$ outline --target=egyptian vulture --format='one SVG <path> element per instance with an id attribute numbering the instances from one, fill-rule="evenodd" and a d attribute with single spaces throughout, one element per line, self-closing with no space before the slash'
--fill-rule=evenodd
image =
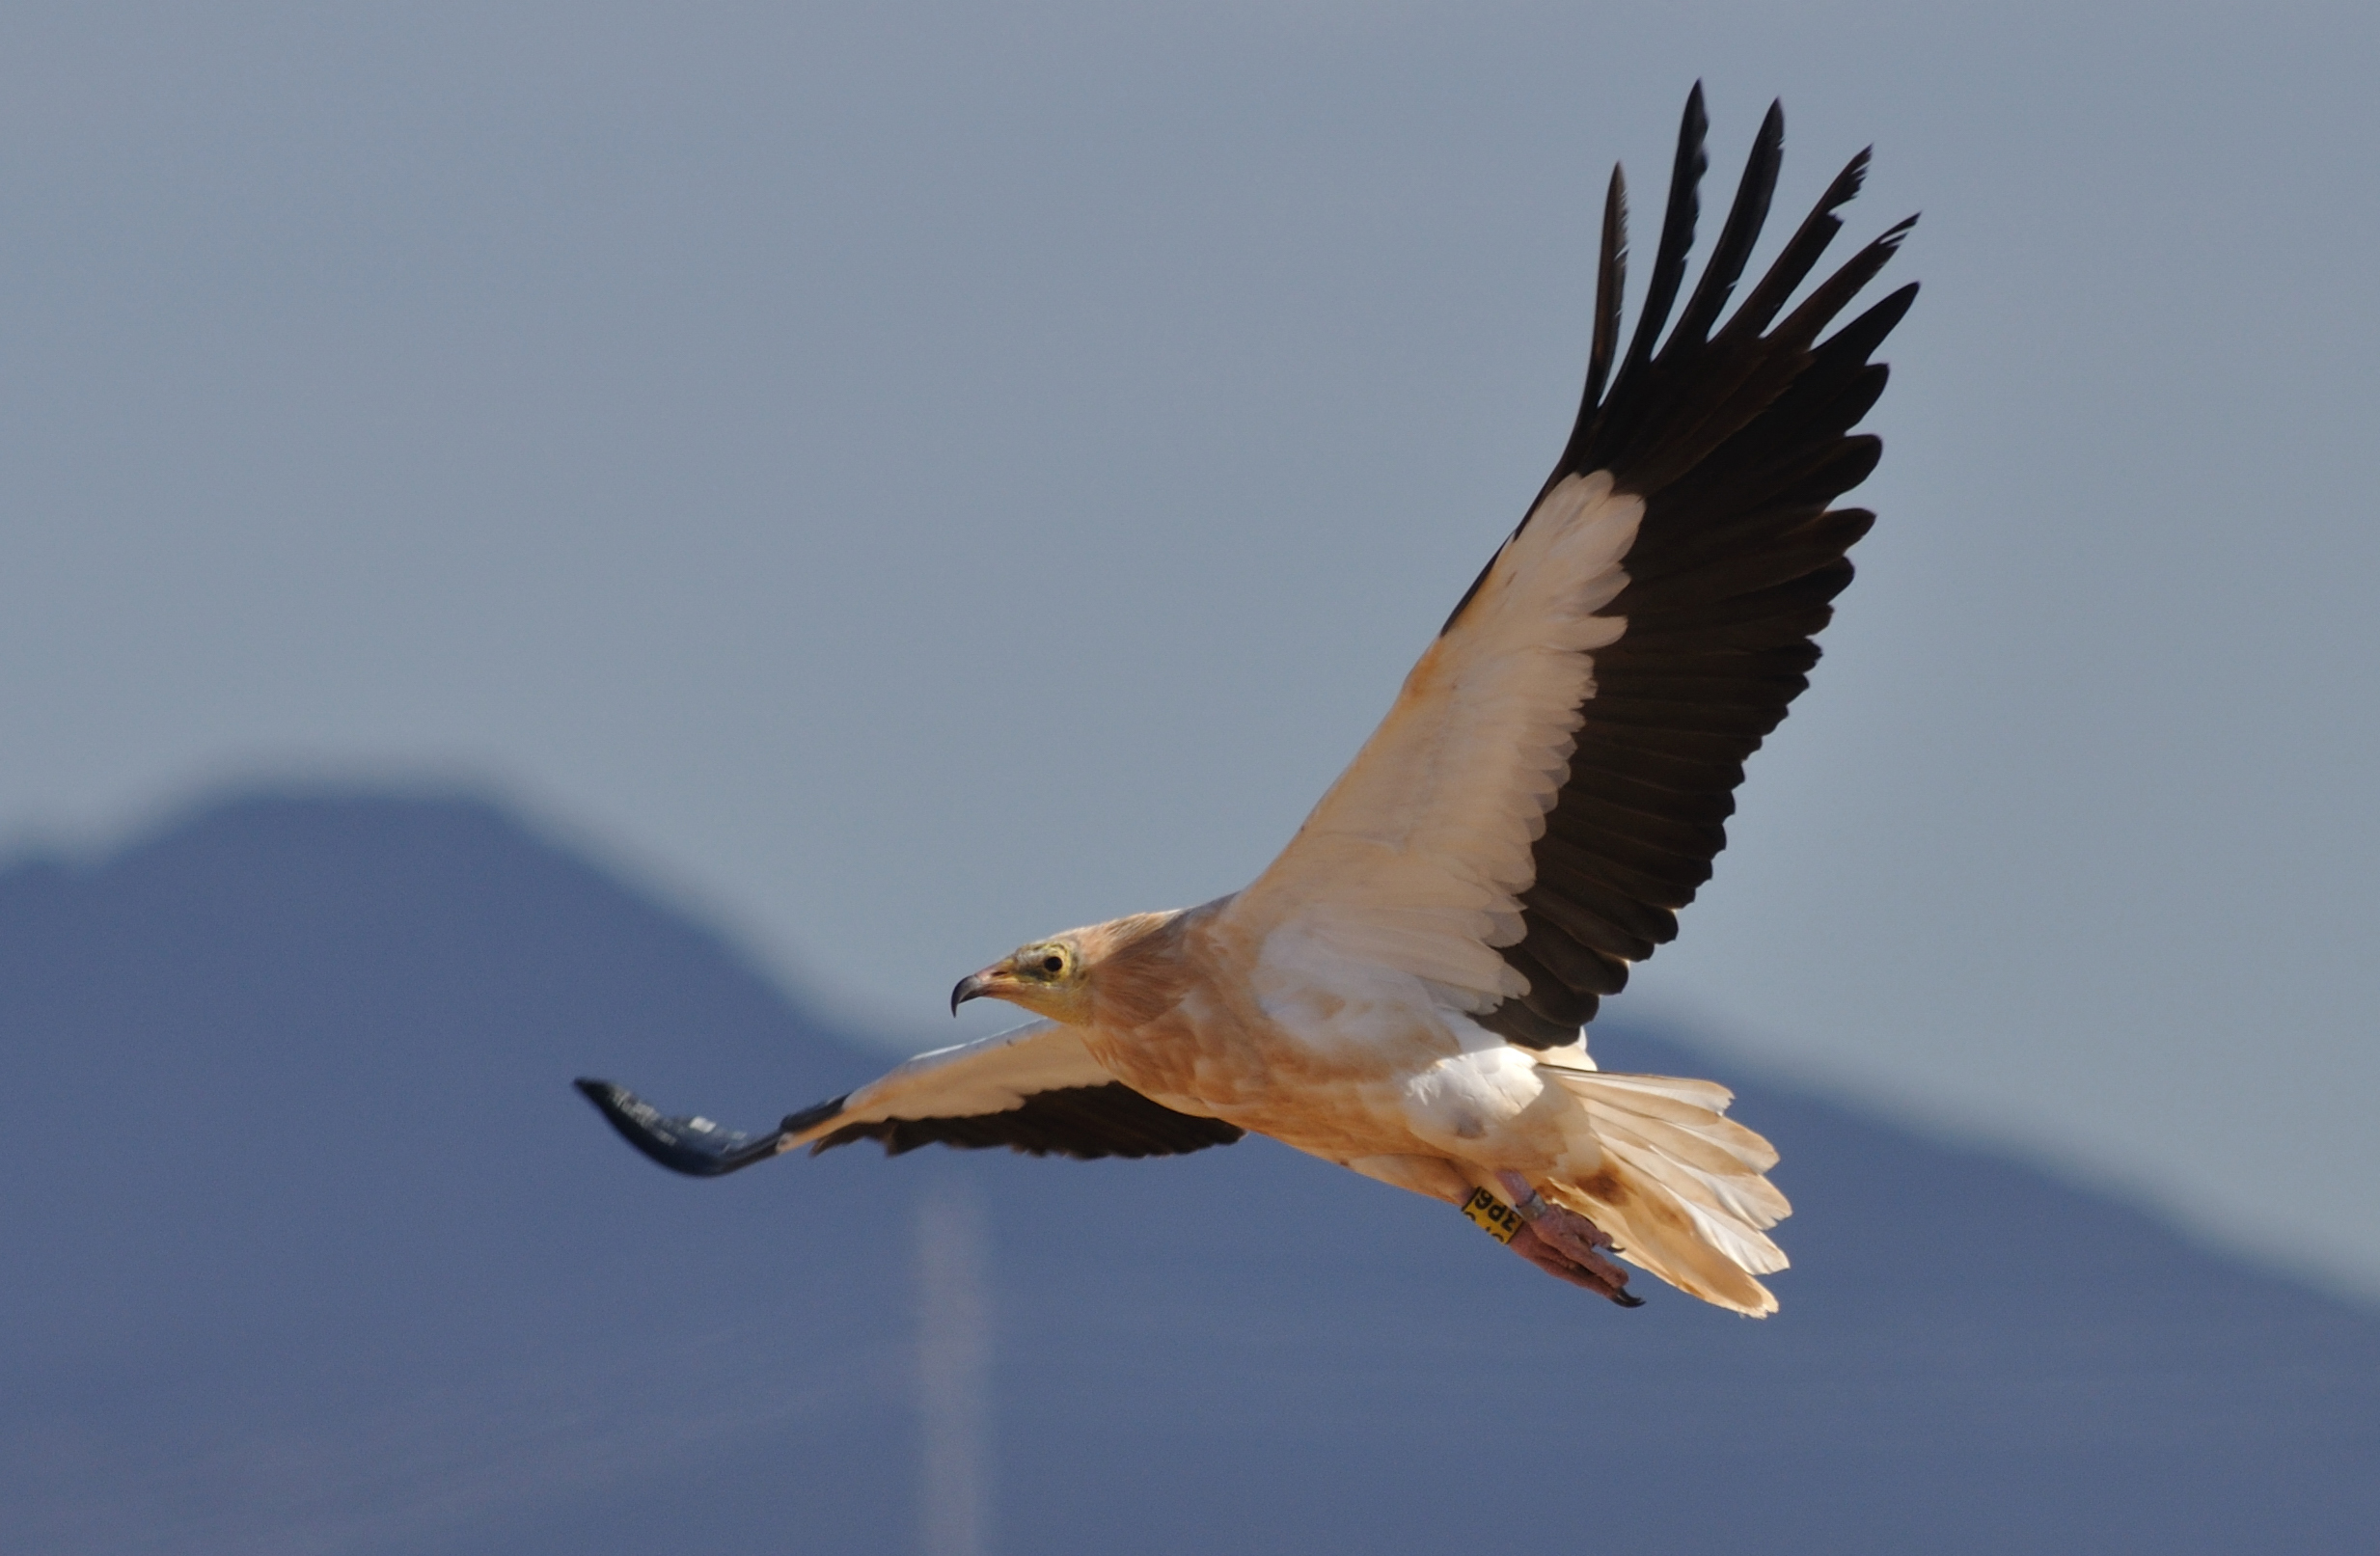
<path id="1" fill-rule="evenodd" d="M 1043 1019 L 1009 1033 L 919 1055 L 854 1092 L 793 1114 L 756 1138 L 696 1117 L 669 1117 L 609 1081 L 577 1084 L 631 1143 L 669 1169 L 713 1177 L 792 1150 L 877 1139 L 893 1155 L 930 1143 L 1089 1158 L 1191 1153 L 1258 1133 L 1390 1185 L 1449 1202 L 1546 1271 L 1633 1307 L 1619 1257 L 1710 1303 L 1759 1317 L 1777 1305 L 1758 1277 L 1788 1263 L 1765 1231 L 1788 1214 L 1766 1140 L 1723 1114 L 1732 1093 L 1710 1080 L 1601 1072 L 1587 1055 L 1582 1027 L 1676 926 L 1719 852 L 1744 762 L 1802 690 L 1871 511 L 1828 505 L 1874 469 L 1880 441 L 1849 430 L 1878 399 L 1888 369 L 1870 358 L 1915 298 L 1909 284 L 1819 339 L 1889 259 L 1915 219 L 1893 226 L 1794 302 L 1861 184 L 1869 153 L 1852 157 L 1735 311 L 1721 318 L 1764 225 L 1781 163 L 1783 114 L 1771 105 L 1700 280 L 1662 338 L 1687 271 L 1708 127 L 1700 85 L 1688 97 L 1642 316 L 1622 347 L 1627 195 L 1616 167 L 1604 205 L 1591 349 L 1577 422 L 1540 495 L 1423 653 L 1382 723 L 1273 862 L 1243 891 L 1195 908 L 1137 914 L 1040 939 L 958 982 L 951 1002 L 997 997 Z"/>

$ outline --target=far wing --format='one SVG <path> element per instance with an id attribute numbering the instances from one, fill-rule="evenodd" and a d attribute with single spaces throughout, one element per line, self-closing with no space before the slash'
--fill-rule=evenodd
<path id="1" fill-rule="evenodd" d="M 1781 158 L 1782 113 L 1772 105 L 1705 273 L 1657 354 L 1654 349 L 1681 290 L 1695 222 L 1706 123 L 1699 85 L 1690 96 L 1646 306 L 1625 357 L 1619 357 L 1626 192 L 1616 170 L 1605 213 L 1595 332 L 1582 408 L 1570 441 L 1531 511 L 1465 595 L 1374 735 L 1273 864 L 1225 910 L 1226 920 L 1287 965 L 1351 961 L 1413 974 L 1514 1042 L 1536 1049 L 1568 1044 L 1635 962 L 1676 935 L 1676 913 L 1710 876 L 1745 758 L 1783 718 L 1819 653 L 1813 641 L 1852 572 L 1845 553 L 1874 523 L 1870 512 L 1827 506 L 1874 469 L 1880 443 L 1849 432 L 1882 392 L 1887 369 L 1868 360 L 1914 298 L 1914 286 L 1894 292 L 1821 343 L 1817 338 L 1887 261 L 1910 224 L 1896 225 L 1784 313 L 1841 224 L 1834 212 L 1857 192 L 1868 156 L 1853 158 L 1732 317 L 1720 316 L 1764 225 Z"/>
<path id="2" fill-rule="evenodd" d="M 1139 1158 L 1186 1153 L 1236 1141 L 1244 1133 L 1233 1125 L 1166 1108 L 1117 1081 L 1092 1060 L 1074 1028 L 1040 1022 L 1009 1033 L 918 1055 L 854 1092 L 789 1115 L 770 1133 L 752 1136 L 699 1116 L 670 1117 L 612 1081 L 581 1079 L 574 1083 L 634 1147 L 665 1167 L 693 1176 L 721 1176 L 807 1144 L 813 1153 L 864 1138 L 880 1139 L 891 1156 L 937 1142 L 960 1148 L 1005 1147 L 1035 1156 Z"/>

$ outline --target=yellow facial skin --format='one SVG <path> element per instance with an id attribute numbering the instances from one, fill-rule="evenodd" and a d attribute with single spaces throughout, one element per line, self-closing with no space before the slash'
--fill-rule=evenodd
<path id="1" fill-rule="evenodd" d="M 961 1003 L 979 997 L 996 997 L 1046 1018 L 1069 1024 L 1087 1024 L 1090 1001 L 1086 970 L 1079 948 L 1067 940 L 1029 943 L 1012 955 L 963 979 L 952 991 L 953 1014 Z"/>

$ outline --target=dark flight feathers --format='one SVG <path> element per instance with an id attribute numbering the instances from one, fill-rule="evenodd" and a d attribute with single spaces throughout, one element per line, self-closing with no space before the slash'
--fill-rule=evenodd
<path id="1" fill-rule="evenodd" d="M 1836 211 L 1860 190 L 1869 153 L 1853 157 L 1732 315 L 1720 321 L 1769 211 L 1782 157 L 1783 112 L 1770 106 L 1709 262 L 1664 342 L 1659 336 L 1682 287 L 1697 219 L 1707 121 L 1699 83 L 1688 97 L 1644 312 L 1614 374 L 1627 257 L 1625 182 L 1616 168 L 1606 197 L 1588 376 L 1578 420 L 1544 490 L 1571 476 L 1609 469 L 1618 490 L 1644 497 L 1647 513 L 1624 564 L 1630 582 L 1604 612 L 1628 618 L 1623 638 L 1594 654 L 1596 685 L 1564 785 L 1534 852 L 1536 882 L 1523 896 L 1523 938 L 1500 953 L 1531 985 L 1484 1020 L 1513 1042 L 1535 1050 L 1568 1044 L 1636 962 L 1677 934 L 1676 913 L 1710 876 L 1744 760 L 1780 722 L 1819 654 L 1814 641 L 1853 572 L 1845 553 L 1874 522 L 1869 511 L 1827 506 L 1874 470 L 1881 443 L 1850 432 L 1883 390 L 1888 369 L 1868 360 L 1914 300 L 1915 284 L 1895 290 L 1822 341 L 1818 339 L 1888 260 L 1915 219 L 1892 226 L 1784 313 L 1843 224 Z M 1447 623 L 1461 620 L 1477 583 Z"/>
<path id="2" fill-rule="evenodd" d="M 1187 1115 L 1165 1107 L 1120 1083 L 1055 1089 L 1031 1095 L 1020 1106 L 999 1112 L 951 1117 L 858 1121 L 812 1140 L 811 1154 L 862 1139 L 876 1139 L 890 1156 L 937 1143 L 964 1149 L 1002 1147 L 1036 1157 L 1057 1155 L 1082 1160 L 1179 1155 L 1238 1141 L 1245 1132 L 1219 1120 Z M 780 1155 L 794 1137 L 833 1121 L 847 1100 L 839 1097 L 788 1116 L 772 1133 L 754 1137 L 698 1117 L 668 1116 L 616 1083 L 582 1078 L 574 1084 L 625 1139 L 649 1159 L 675 1172 L 704 1178 L 724 1175 Z"/>
<path id="3" fill-rule="evenodd" d="M 881 1121 L 849 1125 L 825 1135 L 812 1146 L 813 1153 L 864 1138 L 880 1140 L 889 1156 L 938 1143 L 964 1149 L 1002 1147 L 1037 1157 L 1054 1155 L 1085 1160 L 1114 1157 L 1135 1159 L 1184 1154 L 1239 1141 L 1245 1132 L 1221 1120 L 1186 1114 L 1167 1108 L 1118 1081 L 1104 1085 L 1053 1090 L 1028 1097 L 1021 1107 L 1004 1112 L 957 1117 Z"/>

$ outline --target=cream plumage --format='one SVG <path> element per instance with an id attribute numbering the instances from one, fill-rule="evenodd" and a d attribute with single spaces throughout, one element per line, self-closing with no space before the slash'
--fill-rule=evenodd
<path id="1" fill-rule="evenodd" d="M 1850 432 L 1885 384 L 1873 353 L 1914 298 L 1913 285 L 1889 295 L 1822 342 L 1818 338 L 1888 259 L 1909 224 L 1893 227 L 1785 311 L 1841 224 L 1833 212 L 1857 193 L 1867 153 L 1847 166 L 1732 316 L 1720 317 L 1764 223 L 1781 158 L 1782 114 L 1772 106 L 1703 276 L 1669 332 L 1695 224 L 1706 123 L 1699 86 L 1688 100 L 1661 237 L 1637 330 L 1620 352 L 1627 201 L 1617 170 L 1606 204 L 1589 378 L 1576 427 L 1539 498 L 1414 668 L 1386 718 L 1273 863 L 1241 893 L 1188 911 L 1143 914 L 1050 937 L 962 981 L 952 998 L 1002 997 L 1047 1019 L 1006 1035 L 924 1055 L 757 1138 L 660 1113 L 608 1081 L 579 1084 L 633 1144 L 674 1170 L 714 1176 L 790 1150 L 876 1137 L 895 1154 L 930 1142 L 1092 1157 L 1187 1153 L 1257 1132 L 1397 1187 L 1448 1200 L 1547 1271 L 1633 1306 L 1611 1252 L 1709 1301 L 1754 1316 L 1777 1305 L 1758 1277 L 1787 1264 L 1766 1233 L 1790 1209 L 1764 1174 L 1777 1159 L 1764 1138 L 1723 1116 L 1731 1095 L 1712 1081 L 1599 1072 L 1580 1030 L 1632 965 L 1669 938 L 1721 846 L 1741 766 L 1800 690 L 1870 513 L 1827 505 L 1873 469 L 1880 445 Z"/>

